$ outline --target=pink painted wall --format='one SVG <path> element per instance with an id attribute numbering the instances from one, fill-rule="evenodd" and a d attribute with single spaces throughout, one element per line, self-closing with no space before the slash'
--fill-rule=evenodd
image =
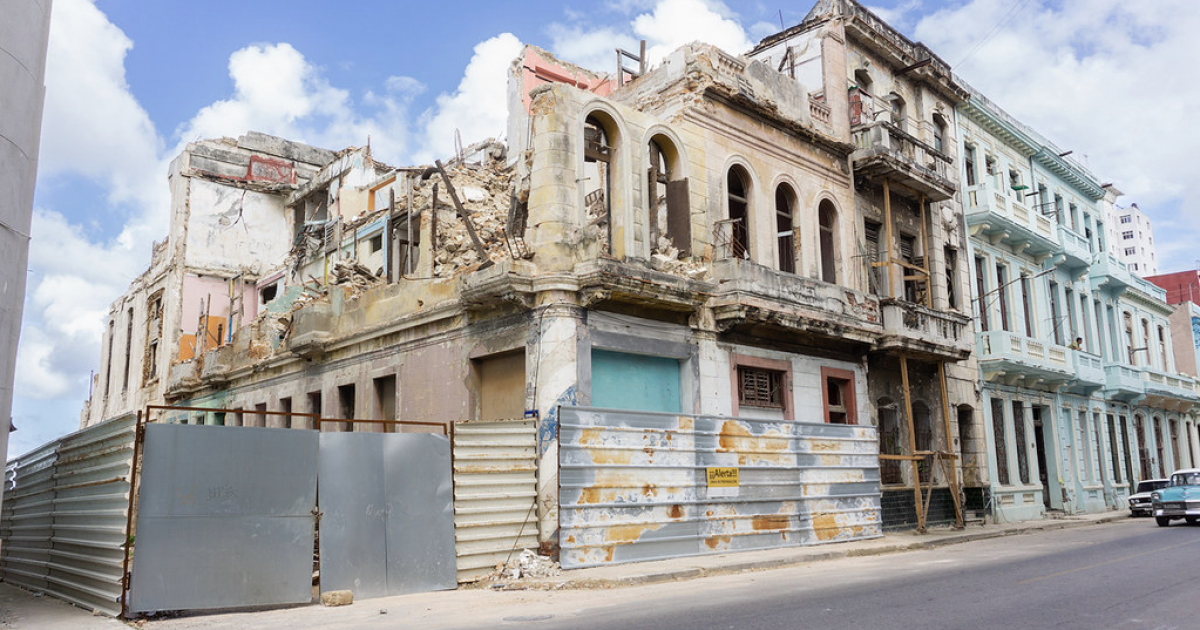
<path id="1" fill-rule="evenodd" d="M 541 85 L 552 82 L 568 84 L 604 96 L 610 94 L 616 87 L 615 82 L 578 67 L 567 65 L 542 55 L 536 48 L 526 47 L 524 54 L 522 68 L 522 101 L 527 113 L 531 104 L 530 91 Z M 615 65 L 615 53 L 613 62 Z"/>

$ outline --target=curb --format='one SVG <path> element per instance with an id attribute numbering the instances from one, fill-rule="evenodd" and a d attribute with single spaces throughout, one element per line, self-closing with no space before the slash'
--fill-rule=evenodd
<path id="1" fill-rule="evenodd" d="M 932 549 L 971 542 L 1044 531 L 1053 531 L 1130 519 L 1129 514 L 1115 513 L 1085 520 L 1061 520 L 1043 521 L 1020 527 L 958 534 L 927 540 L 881 546 L 832 550 L 828 549 L 776 558 L 729 562 L 709 567 L 692 566 L 612 578 L 567 577 L 561 581 L 530 582 L 525 587 L 531 589 L 569 589 L 616 588 L 696 579 L 706 577 L 797 566 L 808 563 L 856 557 L 876 556 L 915 550 Z"/>

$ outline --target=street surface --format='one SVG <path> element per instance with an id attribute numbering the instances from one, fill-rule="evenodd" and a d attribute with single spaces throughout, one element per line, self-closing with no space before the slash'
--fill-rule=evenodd
<path id="1" fill-rule="evenodd" d="M 1149 519 L 1134 519 L 1099 525 L 1003 537 L 927 550 L 817 562 L 796 567 L 647 586 L 599 590 L 524 591 L 464 590 L 359 601 L 344 609 L 315 607 L 151 621 L 144 626 L 149 630 L 181 630 L 197 628 L 406 628 L 444 628 L 613 629 L 652 628 L 656 630 L 775 629 L 1007 629 L 1020 628 L 1188 630 L 1200 628 L 1200 598 L 1196 584 L 1200 573 L 1200 528 L 1178 524 L 1160 529 Z"/>

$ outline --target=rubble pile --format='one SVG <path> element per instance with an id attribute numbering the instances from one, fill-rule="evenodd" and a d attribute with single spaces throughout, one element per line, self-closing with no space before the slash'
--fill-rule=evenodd
<path id="1" fill-rule="evenodd" d="M 354 260 L 336 260 L 333 265 L 330 276 L 330 283 L 341 286 L 345 289 L 347 299 L 351 299 L 384 281 L 378 275 Z"/>
<path id="2" fill-rule="evenodd" d="M 660 236 L 654 252 L 651 257 L 650 264 L 655 270 L 687 277 L 696 280 L 703 279 L 708 270 L 706 266 L 692 259 L 681 260 L 679 250 L 665 237 Z"/>
<path id="3" fill-rule="evenodd" d="M 513 258 L 506 232 L 506 226 L 511 206 L 514 174 L 513 169 L 506 167 L 502 145 L 492 143 L 483 149 L 484 161 L 476 163 L 463 161 L 446 166 L 446 172 L 460 201 L 470 217 L 475 231 L 483 245 L 489 259 L 495 262 Z M 444 181 L 438 173 L 420 182 L 414 192 L 414 207 L 427 210 L 431 204 L 434 184 L 438 185 L 433 275 L 437 277 L 451 277 L 483 262 L 473 243 L 466 226 L 458 214 Z"/>
<path id="4" fill-rule="evenodd" d="M 493 573 L 488 576 L 487 581 L 495 582 L 524 579 L 543 579 L 555 577 L 561 575 L 562 571 L 558 563 L 547 557 L 538 555 L 533 550 L 525 549 L 517 556 L 509 559 L 507 563 L 498 563 Z"/>

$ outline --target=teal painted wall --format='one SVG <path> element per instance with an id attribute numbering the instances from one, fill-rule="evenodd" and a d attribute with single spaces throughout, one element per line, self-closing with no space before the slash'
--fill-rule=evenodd
<path id="1" fill-rule="evenodd" d="M 592 350 L 592 387 L 591 406 L 598 407 L 674 413 L 681 413 L 680 398 L 680 362 L 675 359 L 599 350 Z"/>

